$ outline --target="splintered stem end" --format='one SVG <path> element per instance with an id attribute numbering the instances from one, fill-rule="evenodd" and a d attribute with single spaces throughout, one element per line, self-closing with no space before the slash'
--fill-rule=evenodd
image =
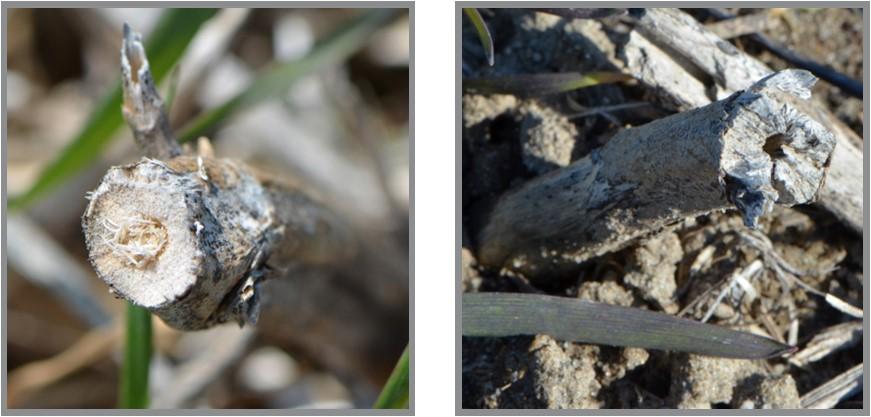
<path id="1" fill-rule="evenodd" d="M 123 114 L 134 134 L 134 138 L 146 156 L 159 159 L 166 160 L 181 154 L 181 147 L 170 129 L 168 118 L 163 107 L 163 102 L 156 88 L 150 70 L 141 35 L 133 31 L 128 24 L 124 22 L 121 55 L 121 66 L 123 93 Z"/>

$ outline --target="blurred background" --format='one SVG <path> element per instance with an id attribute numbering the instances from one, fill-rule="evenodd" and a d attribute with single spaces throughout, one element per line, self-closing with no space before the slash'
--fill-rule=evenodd
<path id="1" fill-rule="evenodd" d="M 7 111 L 8 280 L 5 294 L 7 344 L 8 408 L 115 408 L 123 335 L 124 300 L 114 299 L 89 265 L 80 224 L 87 192 L 94 189 L 109 166 L 134 162 L 140 157 L 120 112 L 119 66 L 122 22 L 143 34 L 146 52 L 177 136 L 188 141 L 202 135 L 211 138 L 217 157 L 236 158 L 275 174 L 300 179 L 367 236 L 366 242 L 400 271 L 386 305 L 378 305 L 378 324 L 355 331 L 329 319 L 329 310 L 345 306 L 284 304 L 275 312 L 266 312 L 256 329 L 229 324 L 200 332 L 177 332 L 154 318 L 154 353 L 149 370 L 152 408 L 325 408 L 370 407 L 408 341 L 409 85 L 409 20 L 407 10 L 277 9 L 8 9 L 6 95 Z M 352 289 L 338 299 L 355 300 Z M 367 287 L 366 277 L 359 277 L 361 289 Z"/>

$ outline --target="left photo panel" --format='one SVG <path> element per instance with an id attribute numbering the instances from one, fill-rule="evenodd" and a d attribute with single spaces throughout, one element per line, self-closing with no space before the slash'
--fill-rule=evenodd
<path id="1" fill-rule="evenodd" d="M 411 409 L 409 335 L 412 324 L 410 259 L 412 102 L 411 3 L 391 3 L 391 8 L 294 8 L 291 2 L 284 8 L 143 8 L 30 8 L 4 5 L 4 269 L 3 284 L 4 414 L 31 409 L 53 409 L 53 414 L 84 409 L 285 409 L 291 414 L 311 409 Z"/>

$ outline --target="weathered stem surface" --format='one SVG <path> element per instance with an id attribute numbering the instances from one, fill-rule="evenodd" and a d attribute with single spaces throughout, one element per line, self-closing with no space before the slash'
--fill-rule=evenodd
<path id="1" fill-rule="evenodd" d="M 771 210 L 773 204 L 792 205 L 813 201 L 823 183 L 827 164 L 835 143 L 832 134 L 814 120 L 796 109 L 796 101 L 810 97 L 810 88 L 816 79 L 807 71 L 787 70 L 765 77 L 749 89 L 703 107 L 620 132 L 601 148 L 570 165 L 530 181 L 499 199 L 479 237 L 480 261 L 485 265 L 509 267 L 530 277 L 540 276 L 626 246 L 633 240 L 684 218 L 733 207 L 739 210 L 748 226 L 755 227 L 758 218 Z"/>
<path id="2" fill-rule="evenodd" d="M 152 77 L 140 34 L 132 31 L 126 22 L 123 27 L 123 39 L 121 51 L 121 61 L 123 92 L 122 112 L 134 134 L 134 138 L 147 157 L 163 159 L 168 159 L 181 154 L 181 149 L 170 128 L 168 118 L 163 109 L 163 102 L 157 91 Z"/>
<path id="3" fill-rule="evenodd" d="M 380 381 L 392 369 L 392 361 L 407 343 L 407 264 L 402 251 L 395 248 L 373 250 L 390 240 L 383 235 L 364 235 L 301 186 L 280 181 L 230 159 L 215 159 L 201 146 L 200 156 L 180 155 L 181 149 L 169 128 L 159 95 L 153 85 L 139 36 L 125 28 L 125 45 L 122 49 L 122 70 L 125 99 L 123 111 L 143 152 L 149 157 L 136 163 L 110 168 L 98 188 L 89 195 L 90 202 L 83 217 L 83 227 L 90 259 L 97 273 L 116 295 L 144 307 L 178 330 L 198 330 L 228 321 L 254 324 L 258 319 L 261 304 L 265 305 L 261 334 L 294 346 L 356 387 Z"/>
<path id="4" fill-rule="evenodd" d="M 627 71 L 631 72 L 642 82 L 678 104 L 678 109 L 688 109 L 708 104 L 715 93 L 706 91 L 699 79 L 709 76 L 724 95 L 750 87 L 756 80 L 773 73 L 769 67 L 716 36 L 689 15 L 677 9 L 634 9 L 631 14 L 637 19 L 637 30 L 630 33 L 629 42 L 617 53 L 624 58 Z M 827 127 L 834 135 L 837 142 L 826 183 L 820 192 L 819 203 L 855 231 L 861 233 L 863 225 L 862 140 L 828 110 L 808 101 L 796 103 L 798 109 Z"/>
<path id="5" fill-rule="evenodd" d="M 248 169 L 241 164 L 228 160 L 181 156 L 165 162 L 149 159 L 130 165 L 111 168 L 92 195 L 83 223 L 91 260 L 99 275 L 119 296 L 151 310 L 172 326 L 186 330 L 202 329 L 233 318 L 242 323 L 257 321 L 258 285 L 267 261 L 274 265 L 312 265 L 349 260 L 353 252 L 354 244 L 346 227 L 328 210 L 299 190 L 270 183 L 264 184 Z"/>

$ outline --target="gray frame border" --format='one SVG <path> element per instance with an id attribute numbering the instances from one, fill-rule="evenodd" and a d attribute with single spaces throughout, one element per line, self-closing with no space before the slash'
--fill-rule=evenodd
<path id="1" fill-rule="evenodd" d="M 409 416 L 415 415 L 415 375 L 414 321 L 415 313 L 414 284 L 415 248 L 414 237 L 415 211 L 414 192 L 415 92 L 414 88 L 415 72 L 415 23 L 415 3 L 411 1 L 334 1 L 327 2 L 305 1 L 296 2 L 280 1 L 243 1 L 234 0 L 207 2 L 175 1 L 157 1 L 153 2 L 139 1 L 126 2 L 114 1 L 49 1 L 45 2 L 11 1 L 2 3 L 2 29 L 5 36 L 8 25 L 7 9 L 16 8 L 106 8 L 110 7 L 131 8 L 204 8 L 208 7 L 231 8 L 346 8 L 354 9 L 381 8 L 407 9 L 409 18 L 409 164 L 409 336 L 408 344 L 409 354 L 409 408 L 400 410 L 358 409 L 147 409 L 139 410 L 121 409 L 7 409 L 7 317 L 6 313 L 7 299 L 7 262 L 6 258 L 7 232 L 6 228 L 7 212 L 7 108 L 6 93 L 2 98 L 2 206 L 2 244 L 4 249 L 2 257 L 2 306 L 3 310 L 2 331 L 2 362 L 3 366 L 2 383 L 2 415 L 36 416 L 40 415 L 103 416 L 126 415 L 140 416 L 155 415 L 171 416 L 176 415 L 194 416 L 217 415 L 265 415 L 272 416 L 295 415 L 364 415 Z M 2 39 L 2 62 L 3 66 L 2 83 L 5 90 L 7 63 L 7 36 Z"/>
<path id="2" fill-rule="evenodd" d="M 863 101 L 863 167 L 864 189 L 863 248 L 863 282 L 868 283 L 869 241 L 869 174 L 867 160 L 864 156 L 869 152 L 869 115 L 867 106 L 869 95 L 869 70 L 868 66 L 869 50 L 869 3 L 853 1 L 811 1 L 807 2 L 783 1 L 748 2 L 744 1 L 730 2 L 715 1 L 709 2 L 671 1 L 632 2 L 622 1 L 564 2 L 496 1 L 492 2 L 474 1 L 456 1 L 455 6 L 455 199 L 455 355 L 455 415 L 662 415 L 851 415 L 869 415 L 869 394 L 868 390 L 869 370 L 869 323 L 867 315 L 863 315 L 863 366 L 863 408 L 859 410 L 834 409 L 826 410 L 791 409 L 783 410 L 687 410 L 661 409 L 537 410 L 500 409 L 496 410 L 462 409 L 462 287 L 461 283 L 462 265 L 461 255 L 462 245 L 462 33 L 462 7 L 501 8 L 562 7 L 578 6 L 589 7 L 630 7 L 634 6 L 653 7 L 748 7 L 759 8 L 782 7 L 863 8 L 863 82 L 864 86 Z M 866 284 L 862 308 L 867 308 L 869 301 L 869 291 Z"/>

